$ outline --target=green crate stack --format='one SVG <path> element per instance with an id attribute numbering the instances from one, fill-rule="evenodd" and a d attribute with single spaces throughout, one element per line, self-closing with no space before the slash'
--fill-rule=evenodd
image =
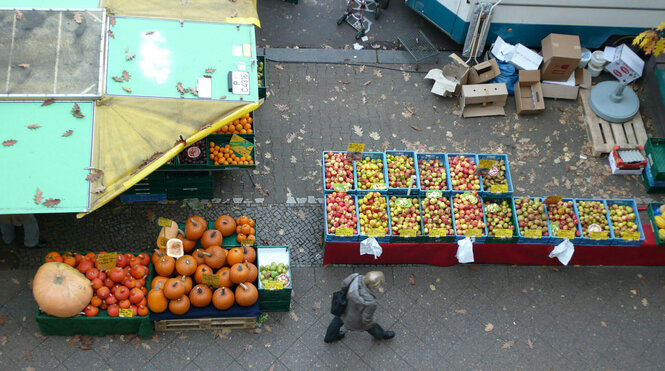
<path id="1" fill-rule="evenodd" d="M 483 197 L 483 206 L 485 209 L 485 202 L 488 201 L 495 203 L 500 203 L 504 201 L 507 201 L 510 207 L 512 213 L 513 233 L 513 237 L 509 238 L 498 237 L 489 235 L 489 225 L 488 228 L 488 235 L 486 239 L 485 243 L 505 243 L 514 244 L 518 242 L 519 238 L 517 227 L 517 222 L 516 213 L 512 197 Z M 484 209 L 484 214 L 487 219 L 487 211 Z"/>
<path id="2" fill-rule="evenodd" d="M 290 257 L 290 248 L 287 246 L 257 246 L 257 258 L 256 265 L 259 270 L 261 265 L 267 265 L 273 262 L 287 264 L 289 268 L 286 273 L 291 280 L 291 285 L 280 290 L 268 290 L 263 287 L 263 282 L 259 279 L 258 285 L 259 299 L 259 307 L 261 311 L 272 312 L 285 312 L 290 311 L 292 290 L 292 279 Z"/>
<path id="3" fill-rule="evenodd" d="M 665 138 L 659 137 L 660 138 L 653 137 L 648 139 L 644 148 L 648 163 L 654 180 L 658 181 L 665 180 Z"/>
<path id="4" fill-rule="evenodd" d="M 253 164 L 245 165 L 214 165 L 214 161 L 209 158 L 209 145 L 211 141 L 222 147 L 230 143 L 233 134 L 212 134 L 204 139 L 205 143 L 205 150 L 204 155 L 206 159 L 206 164 L 181 164 L 179 161 L 179 156 L 174 157 L 171 163 L 164 164 L 160 169 L 163 170 L 174 171 L 172 170 L 183 171 L 210 170 L 222 170 L 248 168 L 255 168 L 255 148 L 253 148 L 250 154 Z M 246 140 L 250 145 L 254 146 L 254 134 L 236 134 L 241 138 Z M 186 147 L 183 151 L 187 151 Z M 240 157 L 238 153 L 236 155 Z"/>
<path id="5" fill-rule="evenodd" d="M 259 79 L 258 93 L 259 99 L 266 99 L 267 82 L 267 75 L 266 77 L 267 70 L 267 66 L 265 60 L 265 56 L 259 55 L 257 57 L 257 72 L 262 74 Z"/>
<path id="6" fill-rule="evenodd" d="M 665 241 L 660 238 L 659 233 L 659 229 L 655 221 L 655 215 L 661 215 L 659 207 L 665 203 L 651 203 L 647 206 L 650 222 L 654 235 L 655 240 L 658 246 L 665 246 Z"/>
<path id="7" fill-rule="evenodd" d="M 170 173 L 166 174 L 166 191 L 168 200 L 181 200 L 191 198 L 212 199 L 214 189 L 212 171 L 200 171 L 198 172 L 176 173 Z"/>
<path id="8" fill-rule="evenodd" d="M 149 194 L 162 194 L 166 193 L 166 175 L 162 172 L 154 172 L 146 177 L 124 192 L 122 193 L 126 195 Z"/>
<path id="9" fill-rule="evenodd" d="M 226 249 L 231 249 L 235 247 L 239 247 L 243 245 L 237 240 L 237 234 L 234 230 L 233 234 L 223 238 L 222 243 L 222 247 Z M 215 220 L 207 221 L 207 229 L 214 229 Z M 200 240 L 197 240 L 195 246 L 193 250 L 195 250 L 203 247 Z M 185 231 L 185 223 L 177 223 L 178 227 L 181 231 Z M 255 220 L 255 226 L 254 224 L 255 232 L 255 237 L 258 236 L 258 229 Z M 253 246 L 257 243 L 254 243 Z"/>

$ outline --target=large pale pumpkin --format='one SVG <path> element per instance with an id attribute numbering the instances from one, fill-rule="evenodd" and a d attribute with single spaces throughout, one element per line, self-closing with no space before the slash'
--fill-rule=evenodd
<path id="1" fill-rule="evenodd" d="M 57 262 L 50 262 L 42 265 L 38 270 L 33 280 L 33 295 L 40 309 L 46 313 L 58 317 L 71 317 L 82 311 L 89 303 L 93 295 L 93 291 L 90 281 L 76 269 L 66 264 Z"/>

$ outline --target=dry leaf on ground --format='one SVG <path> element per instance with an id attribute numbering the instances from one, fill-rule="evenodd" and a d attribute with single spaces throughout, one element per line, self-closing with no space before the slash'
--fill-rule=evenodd
<path id="1" fill-rule="evenodd" d="M 274 67 L 277 69 L 282 70 L 285 68 L 280 64 L 275 64 Z"/>
<path id="2" fill-rule="evenodd" d="M 114 16 L 110 16 L 110 19 L 109 20 L 111 25 L 114 26 L 115 26 L 116 22 L 116 20 Z"/>
<path id="3" fill-rule="evenodd" d="M 23 15 L 22 11 L 18 10 L 15 10 L 15 15 L 16 19 L 20 21 L 21 19 L 22 21 Z"/>
<path id="4" fill-rule="evenodd" d="M 534 349 L 534 345 L 531 339 L 529 339 L 531 338 L 527 339 L 527 344 L 529 348 L 530 349 Z"/>
<path id="5" fill-rule="evenodd" d="M 83 18 L 80 12 L 74 12 L 74 19 L 77 24 L 81 24 L 83 20 Z"/>
<path id="6" fill-rule="evenodd" d="M 321 301 L 317 301 L 317 303 L 316 301 L 312 307 L 312 310 L 316 311 L 317 310 L 321 308 Z"/>
<path id="7" fill-rule="evenodd" d="M 353 130 L 355 134 L 361 137 L 363 136 L 363 131 L 361 127 L 357 125 L 354 125 Z"/>
<path id="8" fill-rule="evenodd" d="M 4 325 L 4 324 L 6 321 L 8 317 L 8 315 L 2 315 L 4 316 L 0 316 L 0 326 Z"/>
<path id="9" fill-rule="evenodd" d="M 28 361 L 32 361 L 32 357 L 30 353 L 26 351 L 24 355 L 24 358 Z"/>
<path id="10" fill-rule="evenodd" d="M 494 329 L 494 325 L 491 323 L 487 323 L 485 327 L 485 332 L 490 332 Z"/>
<path id="11" fill-rule="evenodd" d="M 432 284 L 430 284 L 429 287 L 431 291 L 435 291 L 436 289 L 436 287 Z"/>
<path id="12" fill-rule="evenodd" d="M 409 284 L 411 285 L 415 285 L 416 283 L 416 277 L 414 273 L 411 273 L 409 279 Z"/>
<path id="13" fill-rule="evenodd" d="M 606 322 L 602 321 L 601 322 L 601 326 L 603 327 L 607 327 L 607 326 Z"/>
<path id="14" fill-rule="evenodd" d="M 22 64 L 18 64 L 18 67 L 25 68 L 30 68 L 30 64 L 24 63 L 20 63 Z"/>
<path id="15" fill-rule="evenodd" d="M 87 175 L 85 179 L 88 181 L 93 182 L 101 178 L 104 174 L 105 173 L 101 170 L 91 170 L 91 172 Z"/>
<path id="16" fill-rule="evenodd" d="M 411 125 L 411 128 L 417 131 L 421 131 L 422 130 L 419 126 L 415 125 Z"/>
<path id="17" fill-rule="evenodd" d="M 97 194 L 105 192 L 106 188 L 104 185 L 98 185 L 94 187 L 93 187 L 90 192 L 94 194 Z"/>
<path id="18" fill-rule="evenodd" d="M 10 140 L 7 140 L 3 141 L 3 146 L 7 146 L 8 147 L 13 145 L 17 143 L 17 140 L 13 140 L 14 139 Z"/>
<path id="19" fill-rule="evenodd" d="M 502 349 L 509 349 L 513 347 L 514 346 L 514 342 L 513 340 L 505 342 L 502 346 Z"/>
<path id="20" fill-rule="evenodd" d="M 292 319 L 296 322 L 300 319 L 299 318 L 294 312 L 290 312 L 289 314 Z"/>
<path id="21" fill-rule="evenodd" d="M 128 82 L 130 81 L 130 77 L 131 77 L 129 73 L 127 72 L 129 71 L 123 70 L 122 73 L 122 79 L 123 79 Z"/>
<path id="22" fill-rule="evenodd" d="M 41 126 L 37 124 L 30 124 L 32 125 L 28 125 L 27 128 L 33 130 L 40 128 L 41 128 Z"/>
<path id="23" fill-rule="evenodd" d="M 133 60 L 136 56 L 136 54 L 135 53 L 131 53 L 126 56 L 126 61 L 128 61 Z"/>
<path id="24" fill-rule="evenodd" d="M 642 306 L 646 307 L 647 305 L 648 307 L 648 302 L 646 298 L 643 298 L 641 302 Z"/>
<path id="25" fill-rule="evenodd" d="M 455 313 L 460 314 L 467 314 L 467 310 L 465 309 L 457 309 L 456 308 Z"/>
<path id="26" fill-rule="evenodd" d="M 48 99 L 44 101 L 41 105 L 42 107 L 47 106 L 55 102 L 55 99 Z"/>
<path id="27" fill-rule="evenodd" d="M 2 335 L 4 336 L 0 337 L 0 346 L 5 346 L 7 342 L 7 337 L 6 335 Z"/>
<path id="28" fill-rule="evenodd" d="M 122 89 L 127 92 L 130 93 L 132 92 L 132 89 L 128 87 L 123 86 Z"/>

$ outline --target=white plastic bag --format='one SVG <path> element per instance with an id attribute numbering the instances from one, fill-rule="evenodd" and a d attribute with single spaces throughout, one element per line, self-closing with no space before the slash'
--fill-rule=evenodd
<path id="1" fill-rule="evenodd" d="M 474 262 L 473 245 L 472 241 L 470 237 L 467 237 L 457 242 L 458 246 L 456 257 L 460 263 L 470 263 Z"/>
<path id="2" fill-rule="evenodd" d="M 563 242 L 553 248 L 552 252 L 549 255 L 550 259 L 555 257 L 564 265 L 568 265 L 569 262 L 574 252 L 574 246 L 569 239 L 565 239 Z"/>
<path id="3" fill-rule="evenodd" d="M 379 244 L 374 237 L 369 237 L 360 243 L 360 255 L 369 254 L 374 255 L 375 259 L 381 256 L 382 252 L 382 248 Z"/>

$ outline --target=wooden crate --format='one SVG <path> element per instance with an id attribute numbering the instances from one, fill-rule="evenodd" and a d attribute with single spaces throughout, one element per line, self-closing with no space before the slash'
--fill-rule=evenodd
<path id="1" fill-rule="evenodd" d="M 208 318 L 182 319 L 155 321 L 154 323 L 156 332 L 157 331 L 209 330 L 226 329 L 250 329 L 256 327 L 257 317 L 229 317 L 227 318 Z"/>
<path id="2" fill-rule="evenodd" d="M 643 121 L 639 112 L 629 121 L 622 123 L 611 123 L 597 116 L 592 110 L 589 103 L 590 90 L 586 89 L 581 89 L 580 93 L 585 113 L 585 124 L 589 141 L 592 143 L 592 155 L 598 157 L 603 154 L 610 153 L 615 145 L 622 147 L 635 147 L 645 144 L 648 138 L 645 129 Z"/>

